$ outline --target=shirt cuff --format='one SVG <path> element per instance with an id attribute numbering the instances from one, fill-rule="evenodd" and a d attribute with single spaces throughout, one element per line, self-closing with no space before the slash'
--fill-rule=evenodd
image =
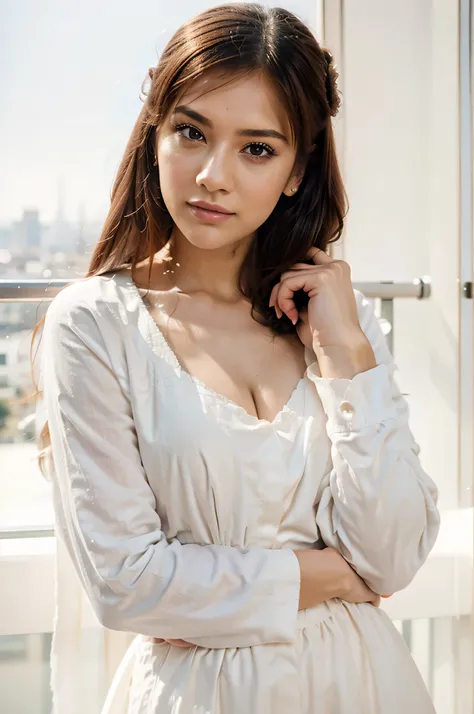
<path id="1" fill-rule="evenodd" d="M 266 640 L 270 642 L 283 643 L 294 642 L 297 636 L 297 627 L 301 582 L 301 572 L 298 558 L 292 549 L 283 548 L 270 551 L 270 555 L 274 560 L 277 587 L 270 598 L 265 601 L 266 615 L 268 624 Z"/>
<path id="2" fill-rule="evenodd" d="M 360 431 L 366 427 L 379 424 L 385 421 L 399 418 L 392 397 L 392 387 L 388 365 L 382 363 L 373 368 L 355 375 L 352 379 L 340 378 L 327 378 L 319 376 L 319 368 L 316 362 L 307 368 L 307 375 L 315 385 L 328 419 L 327 427 L 328 433 Z"/>
<path id="3" fill-rule="evenodd" d="M 267 551 L 267 566 L 255 586 L 255 600 L 248 613 L 239 615 L 238 625 L 231 634 L 207 634 L 200 637 L 184 637 L 193 644 L 210 649 L 238 648 L 275 644 L 287 644 L 295 642 L 298 632 L 297 628 L 301 581 L 301 572 L 298 559 L 293 549 L 281 548 Z"/>

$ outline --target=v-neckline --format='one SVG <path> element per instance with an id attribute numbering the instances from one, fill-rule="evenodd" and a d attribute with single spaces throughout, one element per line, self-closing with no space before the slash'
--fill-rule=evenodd
<path id="1" fill-rule="evenodd" d="M 158 338 L 167 356 L 169 363 L 200 390 L 222 403 L 227 405 L 255 423 L 270 426 L 276 425 L 286 413 L 291 412 L 291 405 L 298 392 L 305 385 L 307 378 L 308 366 L 303 376 L 299 379 L 285 403 L 272 420 L 265 419 L 250 413 L 245 407 L 226 396 L 210 388 L 204 381 L 193 375 L 183 367 L 176 353 L 153 318 L 139 290 L 147 290 L 143 288 L 139 288 L 133 279 L 130 270 L 126 267 L 127 275 L 121 270 L 120 272 L 125 278 L 136 298 L 140 312 L 146 321 L 149 329 L 154 336 Z"/>

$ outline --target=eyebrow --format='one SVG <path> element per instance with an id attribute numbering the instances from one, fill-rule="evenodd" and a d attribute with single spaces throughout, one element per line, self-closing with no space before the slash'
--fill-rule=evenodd
<path id="1" fill-rule="evenodd" d="M 237 132 L 240 136 L 273 138 L 278 139 L 287 144 L 289 143 L 287 138 L 281 133 L 272 129 L 244 129 Z M 205 126 L 212 128 L 212 122 L 201 114 L 184 105 L 181 105 L 176 107 L 172 114 L 181 113 L 199 122 Z"/>

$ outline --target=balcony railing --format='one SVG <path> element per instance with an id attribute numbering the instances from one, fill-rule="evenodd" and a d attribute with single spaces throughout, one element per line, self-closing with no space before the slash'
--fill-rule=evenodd
<path id="1" fill-rule="evenodd" d="M 75 279 L 68 280 L 62 279 L 37 279 L 33 280 L 0 280 L 0 302 L 38 302 L 51 300 L 68 284 L 77 280 Z M 431 293 L 431 280 L 428 275 L 421 278 L 417 278 L 410 282 L 395 282 L 391 281 L 369 282 L 353 282 L 353 286 L 371 298 L 378 298 L 391 300 L 395 298 L 408 298 L 427 299 Z"/>

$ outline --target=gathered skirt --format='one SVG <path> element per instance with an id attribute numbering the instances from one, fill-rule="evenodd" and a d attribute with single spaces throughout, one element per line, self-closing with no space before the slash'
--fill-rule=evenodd
<path id="1" fill-rule="evenodd" d="M 299 612 L 295 642 L 288 644 L 272 644 L 242 648 L 208 649 L 200 647 L 185 649 L 140 637 L 135 650 L 128 701 L 128 714 L 434 714 L 434 708 L 420 674 L 402 637 L 384 611 L 369 604 L 352 604 L 339 600 L 330 600 L 316 607 Z"/>

